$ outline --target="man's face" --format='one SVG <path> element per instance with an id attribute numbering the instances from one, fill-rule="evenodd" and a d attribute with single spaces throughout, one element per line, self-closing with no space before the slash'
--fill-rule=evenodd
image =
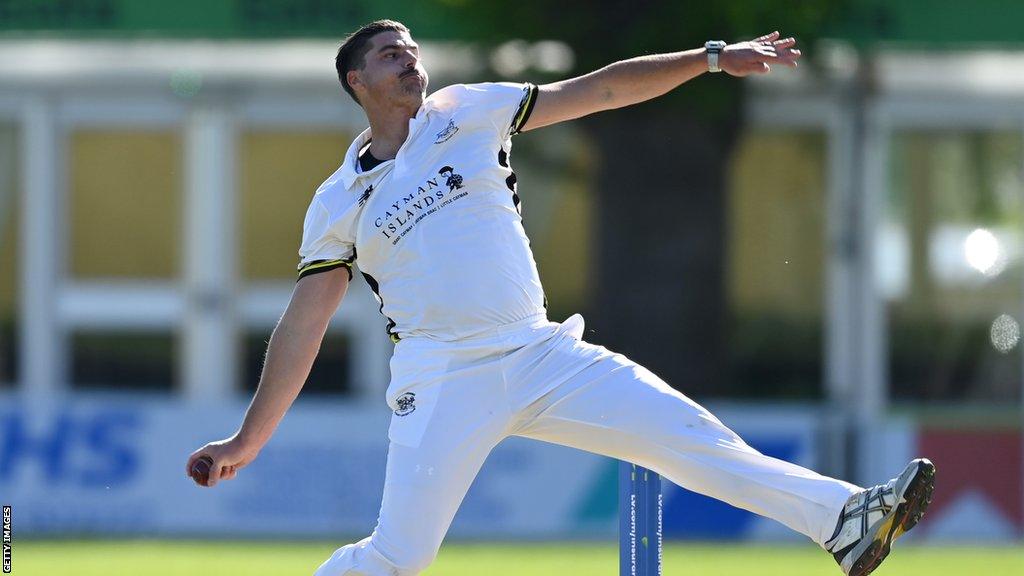
<path id="1" fill-rule="evenodd" d="M 407 32 L 387 31 L 376 34 L 369 40 L 369 49 L 365 55 L 363 68 L 349 71 L 347 79 L 364 105 L 372 103 L 376 105 L 391 106 L 413 106 L 418 108 L 425 97 L 428 81 L 428 77 L 420 59 L 419 48 Z"/>

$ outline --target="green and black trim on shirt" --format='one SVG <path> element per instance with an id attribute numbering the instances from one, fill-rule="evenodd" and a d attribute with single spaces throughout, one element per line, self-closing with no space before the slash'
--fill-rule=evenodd
<path id="1" fill-rule="evenodd" d="M 298 281 L 305 277 L 343 267 L 347 269 L 350 281 L 352 278 L 352 266 L 354 259 L 335 259 L 331 260 L 316 260 L 308 263 L 300 267 L 298 271 Z"/>
<path id="2" fill-rule="evenodd" d="M 535 84 L 530 83 L 526 83 L 523 97 L 513 118 L 510 135 L 514 135 L 519 133 L 525 125 L 529 118 L 536 102 L 539 90 Z"/>

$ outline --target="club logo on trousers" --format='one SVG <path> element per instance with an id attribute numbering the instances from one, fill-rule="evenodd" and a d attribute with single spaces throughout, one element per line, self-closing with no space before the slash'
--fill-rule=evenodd
<path id="1" fill-rule="evenodd" d="M 397 408 L 393 413 L 397 416 L 406 416 L 415 411 L 415 393 L 411 392 L 406 392 L 397 398 L 395 401 Z"/>

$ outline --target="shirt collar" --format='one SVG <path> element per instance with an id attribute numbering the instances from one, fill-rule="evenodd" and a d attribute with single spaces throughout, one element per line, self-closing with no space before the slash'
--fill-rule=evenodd
<path id="1" fill-rule="evenodd" d="M 386 166 L 392 165 L 392 161 L 386 161 L 366 172 L 358 172 L 358 157 L 360 152 L 370 140 L 372 136 L 370 128 L 366 128 L 351 143 L 346 153 L 340 176 L 342 182 L 346 188 L 351 188 L 359 179 L 369 176 L 374 176 Z M 425 123 L 430 113 L 437 110 L 438 106 L 431 98 L 427 98 L 422 104 L 415 117 L 409 120 L 409 136 L 399 151 L 399 155 L 408 142 L 413 138 L 421 124 Z"/>

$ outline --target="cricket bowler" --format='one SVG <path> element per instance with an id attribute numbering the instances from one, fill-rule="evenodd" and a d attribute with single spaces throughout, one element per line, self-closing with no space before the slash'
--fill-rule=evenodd
<path id="1" fill-rule="evenodd" d="M 376 296 L 394 347 L 386 399 L 393 412 L 383 498 L 375 530 L 361 541 L 341 547 L 319 567 L 314 576 L 414 576 L 432 563 L 459 505 L 490 451 L 506 437 L 520 436 L 572 447 L 645 466 L 683 487 L 773 519 L 806 536 L 833 555 L 846 575 L 862 576 L 874 570 L 889 553 L 892 541 L 916 525 L 930 501 L 936 469 L 927 459 L 913 460 L 898 477 L 868 490 L 759 453 L 705 409 L 630 359 L 583 340 L 583 319 L 577 314 L 560 324 L 547 320 L 543 288 L 521 219 L 516 177 L 510 162 L 511 139 L 515 134 L 656 98 L 708 71 L 740 76 L 769 73 L 772 65 L 795 66 L 801 55 L 794 40 L 775 32 L 745 43 L 708 42 L 703 48 L 623 60 L 582 76 L 544 85 L 503 82 L 447 86 L 427 96 L 428 75 L 409 29 L 398 21 L 382 20 L 367 24 L 346 38 L 337 53 L 336 68 L 342 87 L 364 109 L 369 125 L 351 144 L 340 168 L 317 189 L 305 217 L 297 285 L 270 341 L 260 383 L 242 424 L 232 437 L 206 445 L 190 455 L 186 471 L 203 455 L 212 460 L 207 487 L 232 478 L 255 459 L 302 388 L 330 320 L 347 291 L 354 263 Z"/>

